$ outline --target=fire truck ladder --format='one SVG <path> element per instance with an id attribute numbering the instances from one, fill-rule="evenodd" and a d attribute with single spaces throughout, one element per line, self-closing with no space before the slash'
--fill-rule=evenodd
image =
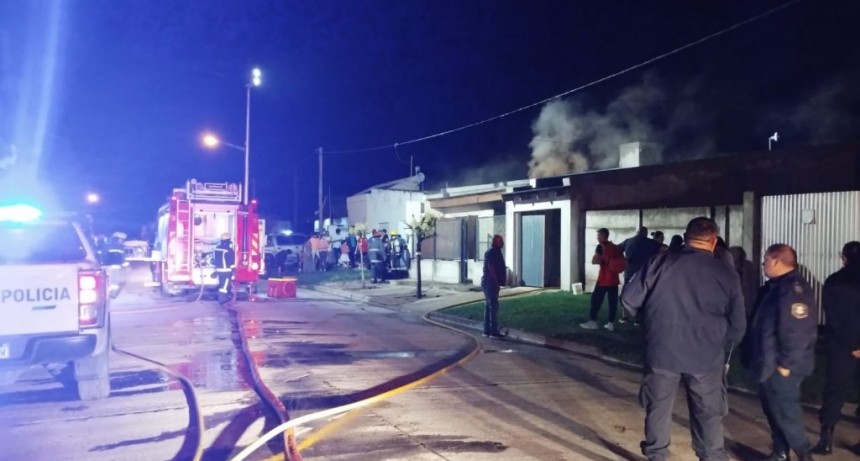
<path id="1" fill-rule="evenodd" d="M 178 247 L 184 252 L 183 256 L 179 259 L 177 266 L 177 273 L 186 274 L 191 275 L 191 258 L 193 253 L 191 243 L 191 214 L 190 205 L 187 200 L 177 200 L 177 239 Z"/>

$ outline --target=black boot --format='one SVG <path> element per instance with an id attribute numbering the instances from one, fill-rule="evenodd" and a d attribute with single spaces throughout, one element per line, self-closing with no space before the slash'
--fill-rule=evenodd
<path id="1" fill-rule="evenodd" d="M 772 453 L 761 461 L 789 461 L 790 459 L 789 454 L 787 450 L 780 450 L 774 449 Z"/>
<path id="2" fill-rule="evenodd" d="M 814 461 L 812 455 L 812 451 L 810 450 L 802 454 L 801 453 L 797 453 L 798 459 L 798 461 Z"/>
<path id="3" fill-rule="evenodd" d="M 829 455 L 832 453 L 832 449 L 833 435 L 835 427 L 834 425 L 821 425 L 820 438 L 817 444 L 812 448 L 811 452 L 816 454 Z"/>

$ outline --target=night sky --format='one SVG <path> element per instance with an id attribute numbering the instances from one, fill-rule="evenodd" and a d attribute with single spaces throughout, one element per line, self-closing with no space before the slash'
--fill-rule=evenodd
<path id="1" fill-rule="evenodd" d="M 38 171 L 41 181 L 52 184 L 69 209 L 79 207 L 87 190 L 104 196 L 96 215 L 132 232 L 151 219 L 171 190 L 190 178 L 212 181 L 241 181 L 243 171 L 242 153 L 225 147 L 212 152 L 199 146 L 200 133 L 210 129 L 236 145 L 244 142 L 245 86 L 255 65 L 263 70 L 263 84 L 252 93 L 251 150 L 252 190 L 267 217 L 292 219 L 294 178 L 298 178 L 300 222 L 310 220 L 317 203 L 317 146 L 332 152 L 400 143 L 476 122 L 559 94 L 681 46 L 785 3 L 737 1 L 724 2 L 396 0 L 381 1 L 115 0 L 49 1 L 7 0 L 0 3 L 0 146 L 19 145 L 19 164 L 7 167 L 0 181 L 7 181 L 32 153 L 33 142 L 20 139 L 22 130 L 32 135 L 36 106 L 49 61 L 55 63 Z M 624 125 L 601 144 L 584 139 L 585 153 L 595 167 L 608 164 L 596 145 L 654 139 L 665 144 L 667 161 L 767 148 L 767 137 L 779 130 L 778 149 L 858 139 L 860 131 L 858 83 L 860 74 L 860 1 L 806 1 L 787 7 L 726 34 L 565 98 L 591 129 L 584 132 L 589 139 L 605 134 L 600 127 Z M 370 152 L 326 154 L 324 182 L 337 201 L 374 184 L 408 175 L 410 155 L 426 174 L 428 187 L 527 177 L 538 106 L 480 126 L 423 142 Z M 51 16 L 56 18 L 56 53 L 48 53 Z"/>

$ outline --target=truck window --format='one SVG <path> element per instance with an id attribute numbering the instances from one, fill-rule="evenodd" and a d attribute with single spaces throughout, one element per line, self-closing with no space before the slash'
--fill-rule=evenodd
<path id="1" fill-rule="evenodd" d="M 87 256 L 87 252 L 76 230 L 71 224 L 33 223 L 20 225 L 16 224 L 6 224 L 0 225 L 0 265 L 22 264 L 67 263 L 85 260 Z"/>

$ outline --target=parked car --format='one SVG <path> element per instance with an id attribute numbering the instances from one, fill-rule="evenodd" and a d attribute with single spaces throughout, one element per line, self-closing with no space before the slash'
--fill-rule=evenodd
<path id="1" fill-rule="evenodd" d="M 309 237 L 303 234 L 292 234 L 288 235 L 278 234 L 271 234 L 267 236 L 265 252 L 267 276 L 271 277 L 275 277 L 285 273 L 293 273 L 298 271 L 300 263 L 300 259 L 303 248 Z"/>

